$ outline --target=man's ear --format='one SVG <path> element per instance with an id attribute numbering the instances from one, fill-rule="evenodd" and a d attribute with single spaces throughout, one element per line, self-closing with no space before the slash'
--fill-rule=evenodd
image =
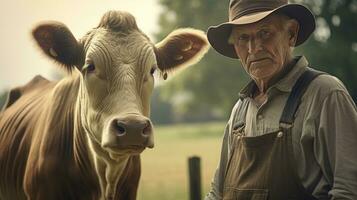
<path id="1" fill-rule="evenodd" d="M 33 29 L 32 34 L 36 42 L 46 55 L 63 65 L 66 70 L 71 71 L 75 66 L 79 66 L 81 62 L 83 54 L 83 50 L 82 47 L 75 38 L 69 29 L 62 23 L 53 21 L 51 22 L 43 23 L 37 26 Z"/>
<path id="2" fill-rule="evenodd" d="M 299 30 L 299 22 L 298 24 L 297 20 L 293 19 L 289 19 L 289 21 L 287 23 L 288 30 L 289 36 L 289 43 L 290 47 L 294 47 L 296 42 Z"/>
<path id="3" fill-rule="evenodd" d="M 163 74 L 165 79 L 167 78 L 167 74 L 177 70 L 178 69 L 182 69 L 198 62 L 209 49 L 208 41 L 204 32 L 195 29 L 187 28 L 182 29 L 178 29 L 172 32 L 162 41 L 155 45 L 155 52 L 157 63 L 159 68 Z"/>

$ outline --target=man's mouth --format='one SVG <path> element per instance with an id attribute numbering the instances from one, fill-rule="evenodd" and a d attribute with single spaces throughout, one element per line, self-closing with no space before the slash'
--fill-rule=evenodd
<path id="1" fill-rule="evenodd" d="M 261 62 L 262 61 L 269 60 L 269 58 L 260 58 L 258 59 L 253 60 L 249 63 Z"/>

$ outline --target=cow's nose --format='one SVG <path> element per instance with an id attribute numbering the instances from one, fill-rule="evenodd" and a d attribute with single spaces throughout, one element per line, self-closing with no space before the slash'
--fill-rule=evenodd
<path id="1" fill-rule="evenodd" d="M 110 127 L 109 132 L 104 134 L 102 142 L 103 147 L 111 148 L 128 149 L 144 148 L 146 147 L 153 148 L 154 144 L 153 135 L 153 127 L 151 121 L 146 117 L 141 115 L 135 114 L 128 114 L 123 116 L 112 119 L 109 126 Z"/>
<path id="2" fill-rule="evenodd" d="M 144 119 L 135 118 L 131 119 L 125 118 L 119 118 L 114 120 L 112 125 L 114 130 L 116 131 L 116 135 L 119 137 L 123 137 L 124 135 L 132 133 L 132 134 L 136 134 L 140 133 L 142 136 L 146 137 L 151 135 L 152 133 L 152 128 L 151 124 L 149 120 L 144 118 Z"/>

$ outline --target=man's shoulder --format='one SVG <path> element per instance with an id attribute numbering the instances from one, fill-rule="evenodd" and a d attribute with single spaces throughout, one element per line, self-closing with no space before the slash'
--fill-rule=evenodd
<path id="1" fill-rule="evenodd" d="M 301 102 L 302 102 L 301 107 L 304 110 L 306 110 L 306 114 L 313 116 L 318 118 L 318 116 L 321 112 L 321 110 L 325 104 L 330 99 L 337 96 L 337 99 L 333 99 L 333 101 L 339 101 L 341 102 L 345 100 L 339 98 L 345 96 L 350 96 L 347 90 L 342 82 L 336 77 L 332 75 L 325 73 L 327 74 L 322 74 L 315 78 L 310 84 L 302 97 Z M 332 113 L 336 110 L 335 109 L 328 111 Z M 339 95 L 344 92 L 344 95 Z"/>
<path id="2" fill-rule="evenodd" d="M 346 92 L 348 95 L 348 92 L 342 81 L 340 80 L 336 77 L 332 75 L 325 73 L 324 73 L 315 78 L 310 84 L 306 92 L 306 96 L 311 96 L 309 97 L 314 98 L 318 97 L 322 100 L 332 93 L 338 91 Z"/>
<path id="3" fill-rule="evenodd" d="M 346 90 L 346 89 L 342 81 L 336 77 L 332 75 L 325 73 L 326 74 L 322 74 L 315 79 L 311 84 L 311 87 L 313 87 L 316 89 L 321 90 L 325 90 L 331 92 L 337 90 Z"/>

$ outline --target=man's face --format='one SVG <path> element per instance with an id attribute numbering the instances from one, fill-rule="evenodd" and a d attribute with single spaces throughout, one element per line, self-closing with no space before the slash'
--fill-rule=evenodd
<path id="1" fill-rule="evenodd" d="M 294 46 L 296 38 L 298 26 L 297 22 L 293 20 L 282 19 L 280 15 L 271 15 L 261 21 L 252 24 L 238 25 L 232 29 L 232 34 L 230 40 L 234 45 L 235 50 L 242 63 L 243 67 L 254 80 L 268 81 L 282 70 L 283 66 L 289 62 L 291 58 L 290 47 Z"/>

